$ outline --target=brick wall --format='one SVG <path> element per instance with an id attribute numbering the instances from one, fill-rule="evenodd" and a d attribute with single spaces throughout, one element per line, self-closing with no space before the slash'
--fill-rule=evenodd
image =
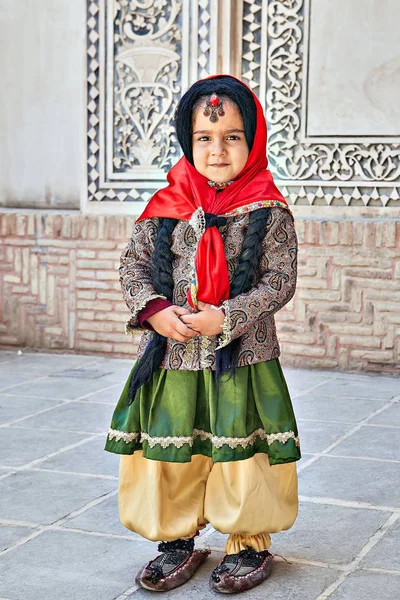
<path id="1" fill-rule="evenodd" d="M 298 289 L 293 300 L 278 317 L 280 338 L 286 363 L 296 366 L 308 366 L 384 372 L 400 374 L 400 221 L 371 220 L 345 221 L 315 221 L 297 219 L 297 229 L 300 247 Z"/>
<path id="2" fill-rule="evenodd" d="M 124 323 L 129 314 L 122 299 L 118 277 L 119 255 L 131 235 L 134 219 L 127 217 L 89 217 L 78 214 L 26 215 L 9 214 L 0 214 L 1 245 L 0 250 L 0 344 L 5 345 L 87 352 L 112 353 L 116 355 L 133 355 L 136 349 L 135 340 L 125 335 Z"/>
<path id="3" fill-rule="evenodd" d="M 28 347 L 41 349 L 134 356 L 138 341 L 124 334 L 124 325 L 128 312 L 121 298 L 118 276 L 119 255 L 130 237 L 134 219 L 126 216 L 86 216 L 79 214 L 29 214 L 1 213 L 0 218 L 0 344 L 4 347 Z M 298 291 L 290 304 L 276 315 L 285 365 L 400 373 L 400 222 L 392 220 L 314 220 L 296 219 L 300 246 Z"/>

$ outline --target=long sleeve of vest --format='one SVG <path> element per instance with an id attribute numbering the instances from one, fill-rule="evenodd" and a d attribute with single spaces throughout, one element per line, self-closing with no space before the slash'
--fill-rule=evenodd
<path id="1" fill-rule="evenodd" d="M 223 304 L 226 314 L 223 331 L 219 341 L 219 348 L 226 346 L 230 341 L 243 335 L 256 322 L 270 317 L 283 307 L 292 298 L 296 288 L 297 270 L 297 239 L 292 215 L 284 209 L 274 208 L 272 212 L 273 218 L 263 242 L 263 252 L 260 263 L 260 276 L 257 284 L 248 292 L 227 300 Z"/>
<path id="2" fill-rule="evenodd" d="M 141 310 L 153 299 L 160 298 L 166 300 L 165 296 L 158 294 L 155 289 L 152 280 L 152 274 L 151 263 L 158 223 L 156 219 L 146 219 L 135 224 L 131 239 L 127 246 L 121 255 L 119 273 L 123 297 L 128 307 L 132 314 L 127 324 L 127 331 L 132 332 L 140 327 L 138 316 Z"/>

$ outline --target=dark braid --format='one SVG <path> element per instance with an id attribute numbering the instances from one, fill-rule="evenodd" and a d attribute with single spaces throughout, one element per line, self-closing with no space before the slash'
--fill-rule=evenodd
<path id="1" fill-rule="evenodd" d="M 263 208 L 251 212 L 247 232 L 244 241 L 238 264 L 235 270 L 231 284 L 230 298 L 232 298 L 240 294 L 248 292 L 254 285 L 257 278 L 262 252 L 262 243 L 266 234 L 267 226 L 270 222 L 272 217 L 270 208 Z M 216 377 L 219 382 L 224 374 L 229 374 L 229 379 L 234 375 L 237 364 L 240 345 L 240 338 L 236 338 L 227 346 L 217 351 L 216 356 Z"/>
<path id="2" fill-rule="evenodd" d="M 231 284 L 231 298 L 249 291 L 253 286 L 257 278 L 262 252 L 262 243 L 266 233 L 267 226 L 271 219 L 271 208 L 254 210 L 250 215 L 249 222 L 238 264 L 235 270 Z M 173 255 L 171 250 L 172 234 L 177 223 L 177 219 L 162 219 L 158 231 L 152 261 L 153 280 L 156 291 L 172 302 L 174 284 L 173 279 Z M 139 388 L 150 381 L 154 373 L 161 365 L 165 355 L 167 343 L 167 338 L 155 332 L 135 370 L 132 378 L 128 394 L 128 406 L 132 403 Z M 240 346 L 240 338 L 234 340 L 227 346 L 216 352 L 216 377 L 219 382 L 224 374 L 229 374 L 229 378 L 234 377 Z"/>
<path id="3" fill-rule="evenodd" d="M 172 302 L 174 285 L 173 274 L 173 254 L 171 250 L 172 240 L 172 234 L 178 221 L 177 219 L 163 218 L 158 229 L 152 260 L 152 278 L 156 292 L 161 295 L 165 296 L 168 300 Z M 130 405 L 134 400 L 138 389 L 150 381 L 154 373 L 161 365 L 165 355 L 167 344 L 167 338 L 154 331 L 152 339 L 147 346 L 145 351 L 138 363 L 133 374 L 128 394 L 127 404 Z"/>

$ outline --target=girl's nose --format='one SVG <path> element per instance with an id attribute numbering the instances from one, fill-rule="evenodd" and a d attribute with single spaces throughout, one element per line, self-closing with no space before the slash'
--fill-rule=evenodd
<path id="1" fill-rule="evenodd" d="M 217 155 L 221 155 L 225 153 L 225 149 L 224 145 L 222 141 L 216 140 L 214 143 L 213 147 L 212 154 Z"/>

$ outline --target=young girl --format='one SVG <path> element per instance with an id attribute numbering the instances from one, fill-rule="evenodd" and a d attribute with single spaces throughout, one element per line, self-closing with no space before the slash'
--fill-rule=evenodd
<path id="1" fill-rule="evenodd" d="M 280 352 L 273 315 L 291 299 L 295 290 L 297 245 L 292 216 L 266 165 L 266 125 L 261 105 L 249 88 L 232 76 L 220 75 L 196 82 L 181 99 L 175 115 L 177 136 L 185 156 L 169 171 L 167 187 L 156 193 L 135 225 L 132 238 L 121 258 L 120 277 L 125 300 L 132 314 L 126 328 L 130 332 L 143 328 L 138 357 L 114 413 L 105 449 L 121 454 L 119 504 L 121 522 L 129 529 L 159 544 L 160 555 L 143 567 L 135 580 L 143 589 L 167 591 L 187 581 L 210 552 L 206 550 L 194 550 L 194 538 L 208 522 L 218 531 L 229 535 L 223 560 L 211 574 L 210 585 L 213 590 L 226 593 L 248 590 L 268 577 L 272 563 L 270 534 L 292 527 L 298 512 L 296 461 L 300 458 L 299 440 L 291 402 L 278 359 Z"/>

